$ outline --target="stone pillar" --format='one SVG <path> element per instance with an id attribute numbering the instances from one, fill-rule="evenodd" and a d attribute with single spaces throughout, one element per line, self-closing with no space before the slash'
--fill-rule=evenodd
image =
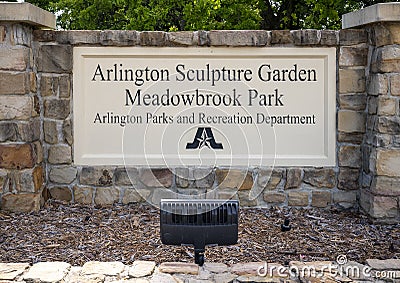
<path id="1" fill-rule="evenodd" d="M 18 212 L 36 211 L 40 208 L 42 191 L 45 183 L 43 162 L 40 112 L 42 107 L 37 95 L 36 78 L 36 70 L 33 63 L 33 51 L 32 34 L 34 29 L 41 28 L 55 28 L 55 16 L 28 3 L 4 3 L 0 4 L 0 209 Z"/>
<path id="2" fill-rule="evenodd" d="M 400 95 L 400 48 L 397 44 L 400 44 L 400 3 L 386 3 L 375 5 L 343 16 L 343 28 L 350 28 L 359 27 L 367 30 L 369 42 L 369 65 L 367 71 L 367 94 L 368 98 L 366 132 L 362 146 L 363 160 L 363 167 L 362 186 L 360 194 L 360 207 L 373 219 L 382 222 L 398 222 L 400 218 L 399 204 L 400 200 L 400 111 L 399 107 Z"/>

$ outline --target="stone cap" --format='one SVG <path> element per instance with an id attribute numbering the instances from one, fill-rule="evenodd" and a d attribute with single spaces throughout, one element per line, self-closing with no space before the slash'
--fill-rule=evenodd
<path id="1" fill-rule="evenodd" d="M 354 12 L 348 13 L 342 16 L 342 28 L 344 29 L 358 27 L 369 24 L 379 22 L 396 21 L 400 21 L 400 3 L 382 3 L 373 5 L 360 10 Z"/>
<path id="2" fill-rule="evenodd" d="M 53 14 L 29 3 L 0 2 L 0 21 L 22 22 L 27 23 L 31 25 L 40 27 L 45 28 L 55 29 L 56 25 L 56 16 Z"/>

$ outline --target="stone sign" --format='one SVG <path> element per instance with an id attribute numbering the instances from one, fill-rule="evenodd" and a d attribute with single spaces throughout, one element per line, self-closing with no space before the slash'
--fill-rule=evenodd
<path id="1" fill-rule="evenodd" d="M 112 165 L 189 166 L 193 165 L 238 166 L 331 166 L 335 166 L 336 48 L 223 48 L 85 47 L 75 47 L 73 72 L 74 90 L 74 158 L 77 165 Z"/>

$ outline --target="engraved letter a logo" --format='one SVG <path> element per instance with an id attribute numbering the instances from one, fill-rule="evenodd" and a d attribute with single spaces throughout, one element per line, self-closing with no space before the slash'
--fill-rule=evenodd
<path id="1" fill-rule="evenodd" d="M 186 148 L 187 149 L 200 149 L 205 146 L 209 148 L 216 149 L 223 149 L 223 147 L 222 143 L 218 143 L 215 141 L 213 133 L 210 127 L 199 127 L 197 130 L 196 134 L 192 143 L 187 143 Z"/>

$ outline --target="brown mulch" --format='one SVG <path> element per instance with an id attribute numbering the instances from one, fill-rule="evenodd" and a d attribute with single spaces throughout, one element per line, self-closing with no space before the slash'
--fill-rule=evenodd
<path id="1" fill-rule="evenodd" d="M 44 209 L 37 213 L 23 214 L 8 214 L 3 211 L 0 212 L 0 262 L 26 262 L 35 263 L 41 261 L 65 261 L 77 266 L 92 260 L 105 261 L 120 261 L 129 265 L 135 260 L 152 260 L 158 263 L 168 261 L 193 262 L 193 247 L 167 246 L 161 243 L 159 235 L 159 211 L 150 205 L 134 205 L 106 207 L 96 207 L 80 205 L 68 205 L 52 201 L 46 204 Z M 316 260 L 334 260 L 339 255 L 346 255 L 348 259 L 364 263 L 367 258 L 400 258 L 400 225 L 380 225 L 370 223 L 366 217 L 353 212 L 342 212 L 333 210 L 294 209 L 273 208 L 269 209 L 240 209 L 239 241 L 237 245 L 222 247 L 206 247 L 206 261 L 232 264 L 237 262 L 266 261 L 286 264 L 291 260 L 311 261 Z M 280 227 L 285 217 L 290 217 L 292 228 L 289 232 L 282 232 Z"/>

